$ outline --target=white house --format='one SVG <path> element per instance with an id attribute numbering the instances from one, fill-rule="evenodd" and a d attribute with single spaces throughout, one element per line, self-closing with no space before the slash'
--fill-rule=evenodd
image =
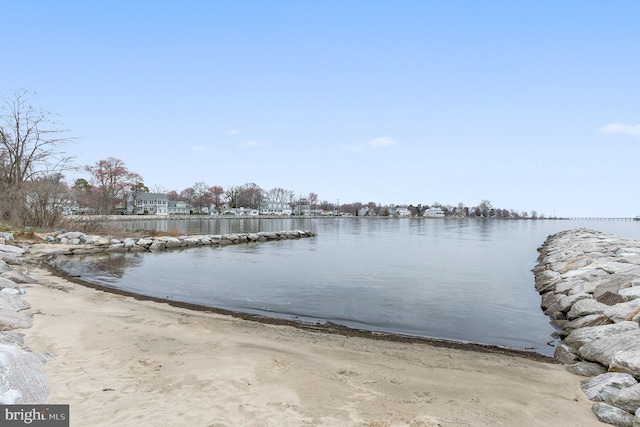
<path id="1" fill-rule="evenodd" d="M 276 202 L 267 200 L 261 205 L 260 214 L 265 215 L 292 215 L 292 210 L 289 203 L 283 202 Z"/>
<path id="2" fill-rule="evenodd" d="M 430 208 L 425 210 L 423 214 L 424 217 L 439 218 L 443 218 L 445 215 L 443 210 L 439 207 L 432 207 Z"/>
<path id="3" fill-rule="evenodd" d="M 406 207 L 397 207 L 395 211 L 395 215 L 401 217 L 406 217 L 411 216 L 411 211 Z"/>
<path id="4" fill-rule="evenodd" d="M 189 215 L 190 211 L 189 207 L 187 203 L 183 201 L 168 201 L 167 209 L 168 215 Z"/>
<path id="5" fill-rule="evenodd" d="M 168 200 L 166 194 L 157 193 L 129 192 L 127 200 L 127 211 L 134 214 L 164 215 L 168 215 Z"/>

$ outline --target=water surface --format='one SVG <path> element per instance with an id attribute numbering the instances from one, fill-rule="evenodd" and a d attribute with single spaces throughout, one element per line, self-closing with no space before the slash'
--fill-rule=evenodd
<path id="1" fill-rule="evenodd" d="M 532 270 L 538 255 L 536 250 L 550 234 L 569 228 L 586 227 L 627 237 L 640 238 L 640 223 L 633 221 L 521 221 L 449 219 L 348 218 L 306 219 L 221 219 L 167 220 L 145 224 L 140 222 L 129 226 L 146 229 L 177 228 L 188 234 L 211 234 L 308 229 L 319 233 L 314 238 L 245 244 L 216 248 L 204 247 L 153 253 L 117 254 L 86 257 L 69 257 L 59 266 L 87 281 L 147 295 L 243 312 L 315 322 L 332 322 L 362 329 L 496 345 L 551 355 L 554 350 L 553 328 L 539 307 L 540 297 L 535 290 Z"/>

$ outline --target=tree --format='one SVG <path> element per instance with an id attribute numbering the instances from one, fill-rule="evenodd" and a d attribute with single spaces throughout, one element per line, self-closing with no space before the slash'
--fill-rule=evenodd
<path id="1" fill-rule="evenodd" d="M 318 196 L 316 193 L 310 192 L 307 198 L 310 206 L 310 209 L 314 209 L 312 208 L 317 205 L 318 200 Z"/>
<path id="2" fill-rule="evenodd" d="M 185 189 L 180 192 L 180 198 L 181 200 L 186 202 L 189 207 L 190 211 L 192 209 L 195 197 L 195 189 L 191 187 Z"/>
<path id="3" fill-rule="evenodd" d="M 179 194 L 175 190 L 171 190 L 173 191 L 170 191 L 166 194 L 169 201 L 176 201 L 180 200 Z"/>
<path id="4" fill-rule="evenodd" d="M 33 179 L 24 183 L 24 188 L 26 192 L 25 224 L 33 224 L 43 227 L 52 227 L 57 224 L 65 210 L 71 208 L 70 192 L 62 174 L 53 174 Z"/>
<path id="5" fill-rule="evenodd" d="M 247 183 L 243 185 L 235 187 L 231 187 L 226 190 L 226 198 L 230 208 L 239 208 L 241 207 L 255 209 L 259 209 L 265 197 L 265 192 L 259 186 L 254 183 Z"/>
<path id="6" fill-rule="evenodd" d="M 213 201 L 213 196 L 211 193 L 209 185 L 204 182 L 198 182 L 193 185 L 194 195 L 193 202 L 195 207 L 199 213 L 203 212 L 204 208 L 209 208 Z"/>
<path id="7" fill-rule="evenodd" d="M 62 151 L 61 147 L 72 139 L 64 136 L 68 131 L 55 128 L 57 124 L 52 120 L 50 113 L 37 109 L 30 105 L 30 98 L 35 95 L 25 90 L 15 91 L 12 97 L 5 100 L 1 108 L 0 123 L 0 181 L 6 184 L 19 186 L 24 182 L 34 178 L 40 178 L 58 173 L 70 169 L 72 157 Z"/>
<path id="8" fill-rule="evenodd" d="M 481 216 L 486 217 L 491 216 L 491 212 L 493 208 L 490 201 L 485 199 L 483 199 L 478 207 L 479 211 Z"/>
<path id="9" fill-rule="evenodd" d="M 213 199 L 213 203 L 217 212 L 220 213 L 222 207 L 223 201 L 224 190 L 222 187 L 218 186 L 214 186 L 210 188 L 210 189 Z"/>
<path id="10" fill-rule="evenodd" d="M 269 201 L 279 203 L 285 203 L 292 204 L 295 198 L 295 192 L 292 190 L 288 190 L 278 187 L 276 187 L 266 192 L 266 197 Z"/>
<path id="11" fill-rule="evenodd" d="M 131 172 L 127 169 L 122 160 L 110 157 L 106 159 L 98 161 L 95 165 L 84 167 L 92 176 L 93 184 L 100 193 L 100 200 L 98 208 L 101 214 L 114 214 L 116 211 L 116 205 L 121 205 L 126 203 L 127 191 L 133 186 L 135 186 L 140 177 L 139 175 Z"/>
<path id="12" fill-rule="evenodd" d="M 15 223 L 24 223 L 27 218 L 27 191 L 23 186 L 27 181 L 42 183 L 48 180 L 58 180 L 63 172 L 72 168 L 72 157 L 63 151 L 62 147 L 72 139 L 67 136 L 68 131 L 60 129 L 49 112 L 34 107 L 29 103 L 36 94 L 25 90 L 19 90 L 8 96 L 0 103 L 0 219 Z M 43 187 L 35 185 L 27 190 L 32 195 Z M 38 226 L 42 224 L 31 223 L 30 225 Z"/>

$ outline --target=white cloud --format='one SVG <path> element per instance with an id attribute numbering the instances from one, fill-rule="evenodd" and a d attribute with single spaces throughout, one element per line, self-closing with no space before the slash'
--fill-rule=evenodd
<path id="1" fill-rule="evenodd" d="M 636 125 L 627 124 L 621 123 L 613 123 L 602 126 L 598 131 L 602 133 L 613 134 L 622 134 L 634 136 L 640 138 L 640 124 Z"/>
<path id="2" fill-rule="evenodd" d="M 198 145 L 194 146 L 192 148 L 193 151 L 206 151 L 207 149 L 207 147 Z"/>
<path id="3" fill-rule="evenodd" d="M 369 145 L 375 147 L 383 147 L 397 144 L 397 142 L 391 138 L 387 137 L 378 137 L 369 141 Z"/>
<path id="4" fill-rule="evenodd" d="M 248 141 L 238 146 L 241 148 L 247 149 L 257 147 L 262 145 L 261 143 L 254 141 Z"/>

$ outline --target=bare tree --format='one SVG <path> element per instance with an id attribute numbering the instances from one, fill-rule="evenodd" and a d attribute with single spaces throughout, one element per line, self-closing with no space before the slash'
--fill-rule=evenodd
<path id="1" fill-rule="evenodd" d="M 24 211 L 28 206 L 26 197 L 28 193 L 34 194 L 37 186 L 32 186 L 27 193 L 22 185 L 27 182 L 49 179 L 59 179 L 60 173 L 71 168 L 73 158 L 63 151 L 62 147 L 71 140 L 66 130 L 59 129 L 51 113 L 34 107 L 29 103 L 36 94 L 25 90 L 19 90 L 4 99 L 0 104 L 0 219 L 17 223 L 24 222 L 27 216 Z M 32 223 L 31 225 L 37 226 L 41 224 Z"/>
<path id="2" fill-rule="evenodd" d="M 223 201 L 224 189 L 220 186 L 214 186 L 210 188 L 210 189 L 213 199 L 213 203 L 217 212 L 220 213 L 222 207 Z"/>
<path id="3" fill-rule="evenodd" d="M 194 202 L 195 196 L 195 192 L 194 188 L 190 187 L 185 189 L 180 192 L 180 198 L 181 200 L 186 202 L 189 207 L 190 211 L 192 209 Z"/>
<path id="4" fill-rule="evenodd" d="M 25 182 L 23 187 L 26 193 L 26 197 L 25 224 L 33 224 L 44 227 L 52 227 L 59 222 L 64 212 L 71 207 L 71 203 L 70 192 L 62 174 L 55 174 Z"/>
<path id="5" fill-rule="evenodd" d="M 197 209 L 199 213 L 202 213 L 204 208 L 209 208 L 213 201 L 213 197 L 211 193 L 209 185 L 204 182 L 198 182 L 193 185 L 194 193 L 194 205 Z"/>
<path id="6" fill-rule="evenodd" d="M 94 166 L 86 166 L 86 170 L 91 174 L 94 185 L 101 193 L 99 209 L 100 213 L 105 214 L 115 214 L 117 205 L 122 205 L 126 206 L 127 191 L 133 186 L 135 187 L 137 182 L 141 182 L 141 177 L 137 174 L 131 172 L 127 169 L 122 160 L 111 157 L 98 161 Z"/>
<path id="7" fill-rule="evenodd" d="M 292 190 L 288 190 L 278 187 L 277 188 L 273 188 L 266 192 L 266 198 L 270 201 L 278 203 L 286 203 L 290 204 L 294 201 L 295 197 L 295 192 Z"/>

